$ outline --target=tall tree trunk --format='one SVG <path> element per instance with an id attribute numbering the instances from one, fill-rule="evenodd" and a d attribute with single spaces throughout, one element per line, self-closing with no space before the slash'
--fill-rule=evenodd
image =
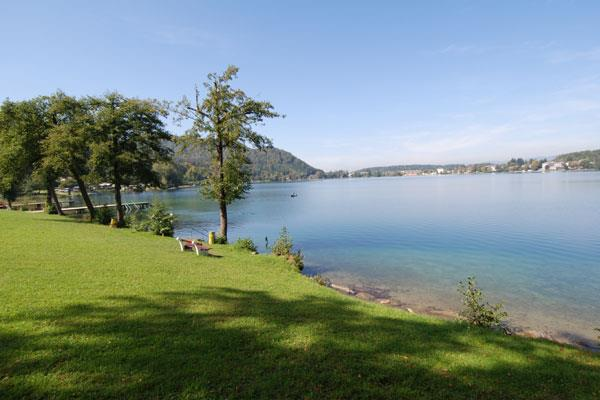
<path id="1" fill-rule="evenodd" d="M 227 239 L 228 221 L 227 210 L 227 206 L 225 202 L 224 201 L 220 201 L 220 237 L 224 238 L 225 240 Z"/>
<path id="2" fill-rule="evenodd" d="M 8 197 L 7 199 L 7 205 L 9 210 L 12 210 L 12 202 Z"/>
<path id="3" fill-rule="evenodd" d="M 228 220 L 227 215 L 227 205 L 225 200 L 226 194 L 223 188 L 224 175 L 223 168 L 224 163 L 224 159 L 223 142 L 219 133 L 219 142 L 217 146 L 217 153 L 219 165 L 219 180 L 221 189 L 219 195 L 220 217 L 220 237 L 227 241 Z"/>
<path id="4" fill-rule="evenodd" d="M 121 190 L 121 182 L 119 174 L 115 174 L 115 196 L 117 215 L 117 225 L 121 228 L 124 224 L 124 213 L 122 205 Z"/>
<path id="5" fill-rule="evenodd" d="M 54 201 L 55 206 L 59 215 L 64 215 L 63 211 L 57 196 L 53 185 L 51 183 L 49 186 L 49 190 L 52 198 Z"/>
<path id="6" fill-rule="evenodd" d="M 93 220 L 95 217 L 95 209 L 89 197 L 86 186 L 83 180 L 79 174 L 75 171 L 71 171 L 79 187 L 81 195 L 88 210 L 90 215 L 90 220 Z"/>

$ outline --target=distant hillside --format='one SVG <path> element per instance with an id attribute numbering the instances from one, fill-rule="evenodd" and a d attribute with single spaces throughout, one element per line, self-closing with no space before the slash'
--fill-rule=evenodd
<path id="1" fill-rule="evenodd" d="M 250 150 L 249 157 L 252 163 L 252 169 L 254 178 L 258 180 L 270 180 L 305 179 L 312 176 L 321 176 L 323 171 L 315 168 L 288 152 L 277 148 L 273 148 L 265 151 Z"/>
<path id="2" fill-rule="evenodd" d="M 306 179 L 310 177 L 322 177 L 324 172 L 311 166 L 287 151 L 276 148 L 261 151 L 249 149 L 248 156 L 252 163 L 250 167 L 255 181 L 280 181 Z M 202 180 L 208 173 L 210 165 L 210 154 L 207 149 L 194 147 L 181 152 L 177 146 L 174 150 L 175 156 L 173 162 L 169 165 L 156 166 L 156 170 L 160 174 L 163 185 L 170 186 L 177 186 L 184 183 L 196 183 Z"/>
<path id="3" fill-rule="evenodd" d="M 559 161 L 573 163 L 577 166 L 588 169 L 600 169 L 600 149 L 596 150 L 591 150 L 569 153 L 560 155 L 555 158 L 556 161 Z"/>

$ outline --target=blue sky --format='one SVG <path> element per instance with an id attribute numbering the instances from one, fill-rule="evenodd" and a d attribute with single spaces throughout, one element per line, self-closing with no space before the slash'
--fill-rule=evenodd
<path id="1" fill-rule="evenodd" d="M 368 1 L 213 1 L 120 1 L 83 2 L 45 1 L 5 1 L 0 11 L 0 34 L 3 39 L 0 67 L 0 96 L 19 100 L 61 89 L 72 95 L 99 94 L 116 89 L 127 95 L 175 100 L 192 93 L 195 83 L 201 83 L 208 72 L 221 71 L 230 63 L 241 67 L 237 85 L 253 96 L 271 101 L 287 118 L 267 123 L 260 131 L 272 137 L 276 146 L 290 151 L 313 165 L 327 170 L 403 163 L 501 161 L 514 156 L 532 157 L 600 147 L 600 1 L 523 1 Z"/>

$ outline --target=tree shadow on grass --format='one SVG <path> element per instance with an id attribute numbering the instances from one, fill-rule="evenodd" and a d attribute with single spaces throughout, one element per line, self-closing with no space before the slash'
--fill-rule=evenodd
<path id="1" fill-rule="evenodd" d="M 223 288 L 204 288 L 194 292 L 168 292 L 149 297 L 112 297 L 100 304 L 77 304 L 53 311 L 24 315 L 2 320 L 2 324 L 33 324 L 37 327 L 50 327 L 46 332 L 26 335 L 1 333 L 0 398 L 76 397 L 99 398 L 389 398 L 537 398 L 596 398 L 600 392 L 600 363 L 589 356 L 545 342 L 513 338 L 478 330 L 467 330 L 463 325 L 398 314 L 371 313 L 357 303 L 344 298 L 307 296 L 296 300 L 283 300 L 261 291 L 245 291 Z"/>

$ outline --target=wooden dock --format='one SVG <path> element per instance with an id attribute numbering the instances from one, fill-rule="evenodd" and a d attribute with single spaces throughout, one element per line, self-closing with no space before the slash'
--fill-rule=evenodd
<path id="1" fill-rule="evenodd" d="M 44 202 L 38 201 L 40 202 L 17 203 L 13 203 L 12 205 L 13 209 L 18 209 L 25 208 L 26 210 L 33 211 L 43 211 L 46 205 L 46 204 L 45 200 Z M 69 200 L 65 201 L 63 200 L 58 202 L 61 204 L 61 208 L 68 207 L 72 205 L 73 204 L 73 200 Z"/>
<path id="2" fill-rule="evenodd" d="M 149 208 L 150 204 L 149 202 L 131 202 L 127 203 L 123 203 L 122 205 L 126 214 L 140 210 Z M 81 214 L 89 212 L 86 206 L 79 206 L 77 207 L 63 207 L 62 210 L 64 214 Z M 94 205 L 94 209 L 109 208 L 116 208 L 116 204 L 104 204 L 100 205 Z M 42 212 L 45 210 L 33 210 L 32 212 Z"/>
<path id="3" fill-rule="evenodd" d="M 126 214 L 140 210 L 149 208 L 150 202 L 130 202 L 128 203 L 123 203 L 122 205 Z M 80 214 L 88 212 L 87 206 L 80 206 L 78 207 L 72 207 L 62 208 L 63 213 L 68 214 Z M 105 204 L 101 205 L 94 205 L 94 209 L 107 208 L 116 208 L 116 204 Z"/>

